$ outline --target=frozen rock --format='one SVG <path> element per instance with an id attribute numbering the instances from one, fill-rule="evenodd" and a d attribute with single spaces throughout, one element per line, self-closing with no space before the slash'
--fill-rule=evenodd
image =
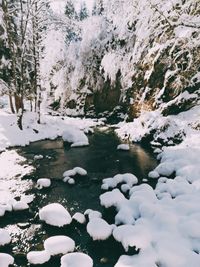
<path id="1" fill-rule="evenodd" d="M 58 254 L 63 254 L 63 255 L 70 252 L 73 252 L 75 248 L 75 244 L 74 240 L 73 240 L 67 236 L 54 236 L 45 240 L 44 245 L 45 251 L 47 251 L 51 256 L 60 255 Z"/>
<path id="2" fill-rule="evenodd" d="M 11 255 L 4 253 L 0 253 L 0 264 L 1 264 L 0 266 L 3 267 L 7 267 L 13 264 L 14 264 L 14 259 Z"/>
<path id="3" fill-rule="evenodd" d="M 39 214 L 40 220 L 45 221 L 45 223 L 49 224 L 49 225 L 61 227 L 65 225 L 67 225 L 71 223 L 72 219 L 68 211 L 60 204 L 56 203 L 52 203 L 40 209 Z"/>
<path id="4" fill-rule="evenodd" d="M 0 246 L 3 246 L 10 243 L 11 242 L 11 238 L 9 232 L 8 231 L 4 229 L 0 229 Z"/>
<path id="5" fill-rule="evenodd" d="M 86 254 L 78 252 L 74 253 L 70 253 L 64 256 L 62 256 L 61 261 L 61 267 L 93 267 L 93 260 Z"/>
<path id="6" fill-rule="evenodd" d="M 102 216 L 101 212 L 90 209 L 87 209 L 84 213 L 84 215 L 88 215 L 89 220 L 93 219 L 94 218 L 101 218 Z"/>
<path id="7" fill-rule="evenodd" d="M 88 234 L 92 237 L 93 240 L 105 240 L 109 238 L 112 233 L 113 227 L 110 225 L 104 220 L 100 218 L 92 218 L 87 225 L 87 230 Z"/>
<path id="8" fill-rule="evenodd" d="M 27 259 L 30 264 L 39 265 L 39 264 L 43 264 L 49 261 L 51 256 L 50 253 L 45 250 L 43 251 L 32 251 L 27 254 Z"/>
<path id="9" fill-rule="evenodd" d="M 50 187 L 51 185 L 51 180 L 48 178 L 41 178 L 37 180 L 37 185 L 39 189 L 46 188 Z"/>

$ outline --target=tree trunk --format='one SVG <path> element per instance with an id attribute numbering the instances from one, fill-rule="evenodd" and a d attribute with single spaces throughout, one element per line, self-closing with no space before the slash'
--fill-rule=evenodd
<path id="1" fill-rule="evenodd" d="M 9 93 L 9 100 L 11 111 L 14 115 L 15 113 L 15 111 L 14 107 L 11 93 Z"/>

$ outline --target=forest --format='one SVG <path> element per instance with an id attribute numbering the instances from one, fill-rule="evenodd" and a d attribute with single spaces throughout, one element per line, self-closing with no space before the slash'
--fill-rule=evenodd
<path id="1" fill-rule="evenodd" d="M 0 0 L 0 267 L 25 267 L 29 266 L 58 267 L 200 267 L 200 234 L 199 230 L 200 212 L 200 82 L 200 0 Z"/>

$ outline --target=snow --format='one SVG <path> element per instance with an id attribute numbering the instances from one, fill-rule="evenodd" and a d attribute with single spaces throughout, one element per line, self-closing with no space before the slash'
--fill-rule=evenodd
<path id="1" fill-rule="evenodd" d="M 0 229 L 0 246 L 3 246 L 10 243 L 11 242 L 11 238 L 9 232 L 8 231 L 4 229 Z"/>
<path id="2" fill-rule="evenodd" d="M 84 215 L 88 215 L 89 220 L 96 218 L 101 218 L 102 216 L 101 212 L 95 210 L 89 209 L 87 209 L 84 213 Z"/>
<path id="3" fill-rule="evenodd" d="M 55 117 L 48 115 L 47 116 L 45 110 L 42 114 L 41 119 L 41 124 L 37 124 L 37 114 L 26 111 L 24 114 L 23 123 L 23 131 L 19 130 L 19 129 L 16 123 L 16 114 L 11 114 L 6 110 L 0 109 L 0 151 L 2 151 L 9 147 L 16 146 L 23 146 L 27 145 L 31 142 L 46 139 L 54 139 L 62 135 L 65 130 L 71 127 L 76 130 L 73 131 L 78 134 L 77 138 L 77 142 L 83 141 L 78 138 L 79 134 L 83 138 L 85 143 L 89 141 L 85 135 L 86 134 L 82 134 L 82 130 L 102 124 L 102 122 L 100 121 L 89 119 L 72 118 L 66 117 Z M 34 130 L 38 130 L 37 134 Z"/>
<path id="4" fill-rule="evenodd" d="M 44 250 L 45 251 L 32 251 L 27 254 L 27 259 L 30 264 L 39 265 L 39 264 L 43 264 L 49 261 L 51 256 L 48 252 Z"/>
<path id="5" fill-rule="evenodd" d="M 84 132 L 79 129 L 80 128 L 75 127 L 72 125 L 68 125 L 68 126 L 67 130 L 64 131 L 62 137 L 64 142 L 67 142 L 71 144 L 71 147 L 86 146 L 90 145 L 87 137 Z"/>
<path id="6" fill-rule="evenodd" d="M 45 221 L 45 223 L 46 223 L 53 226 L 62 227 L 71 223 L 72 219 L 68 211 L 60 204 L 56 203 L 53 203 L 46 206 L 39 210 L 39 214 L 40 220 Z"/>
<path id="7" fill-rule="evenodd" d="M 59 267 L 93 267 L 93 260 L 86 254 L 78 252 L 74 253 L 70 253 L 66 255 L 61 258 L 61 266 Z"/>
<path id="8" fill-rule="evenodd" d="M 29 207 L 27 203 L 23 201 L 16 201 L 13 205 L 13 210 L 16 211 L 21 211 L 29 209 Z"/>
<path id="9" fill-rule="evenodd" d="M 118 205 L 126 199 L 123 194 L 118 190 L 120 189 L 115 189 L 110 192 L 107 192 L 101 195 L 100 197 L 100 201 L 101 205 L 105 207 L 106 208 L 113 207 L 111 206 L 116 206 Z"/>
<path id="10" fill-rule="evenodd" d="M 37 186 L 39 189 L 46 188 L 51 186 L 51 180 L 47 178 L 41 178 L 37 180 Z"/>
<path id="11" fill-rule="evenodd" d="M 75 184 L 75 180 L 72 178 L 71 178 L 67 180 L 68 184 L 73 185 Z"/>
<path id="12" fill-rule="evenodd" d="M 126 151 L 130 150 L 130 146 L 127 144 L 121 144 L 117 146 L 117 150 L 125 150 Z"/>
<path id="13" fill-rule="evenodd" d="M 123 183 L 124 183 L 130 187 L 130 188 L 134 185 L 138 183 L 138 180 L 136 176 L 130 173 L 126 173 L 124 174 L 118 174 L 116 175 L 112 178 L 107 178 L 103 179 L 103 183 L 101 188 L 105 190 L 108 190 L 110 188 L 114 188 L 118 186 L 118 184 Z"/>
<path id="14" fill-rule="evenodd" d="M 84 169 L 80 167 L 76 167 L 70 170 L 68 170 L 63 173 L 63 177 L 69 177 L 77 175 L 84 176 L 88 175 L 87 174 L 87 171 Z"/>
<path id="15" fill-rule="evenodd" d="M 14 259 L 11 255 L 4 253 L 0 253 L 0 259 L 1 267 L 8 267 L 13 264 L 14 264 Z"/>
<path id="16" fill-rule="evenodd" d="M 90 236 L 91 236 L 94 241 L 97 240 L 104 240 L 108 239 L 111 235 L 112 234 L 113 226 L 109 225 L 106 221 L 100 218 L 92 218 L 87 225 L 87 231 Z"/>
<path id="17" fill-rule="evenodd" d="M 154 179 L 160 178 L 158 177 L 160 176 L 158 172 L 159 171 L 154 170 L 156 171 L 153 171 L 149 172 L 148 177 Z"/>
<path id="18" fill-rule="evenodd" d="M 86 220 L 85 215 L 79 212 L 77 212 L 72 216 L 72 220 L 73 219 L 79 223 L 81 224 L 85 224 L 86 222 Z"/>
<path id="19" fill-rule="evenodd" d="M 75 243 L 72 239 L 67 236 L 52 236 L 54 237 L 49 237 L 49 238 L 45 240 L 44 245 L 45 251 L 46 251 L 52 256 L 58 255 L 60 254 L 64 254 L 62 255 L 69 253 L 69 252 L 73 252 L 75 248 Z"/>
<path id="20" fill-rule="evenodd" d="M 39 160 L 44 158 L 44 156 L 42 155 L 35 155 L 34 158 L 34 160 Z"/>

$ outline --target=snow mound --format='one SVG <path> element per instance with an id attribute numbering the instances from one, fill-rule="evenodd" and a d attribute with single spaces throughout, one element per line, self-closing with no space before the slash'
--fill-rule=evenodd
<path id="1" fill-rule="evenodd" d="M 32 264 L 36 265 L 43 264 L 49 261 L 51 256 L 47 251 L 32 251 L 27 254 L 27 259 L 30 264 Z"/>
<path id="2" fill-rule="evenodd" d="M 106 208 L 110 208 L 110 207 L 119 205 L 120 203 L 125 201 L 126 199 L 123 194 L 118 190 L 120 189 L 115 189 L 110 192 L 107 192 L 101 195 L 100 197 L 100 201 L 101 205 L 105 207 Z"/>
<path id="3" fill-rule="evenodd" d="M 71 223 L 72 219 L 68 211 L 60 204 L 56 203 L 52 203 L 42 208 L 39 212 L 39 216 L 40 220 L 45 221 L 45 223 L 49 224 L 49 225 L 61 227 L 65 225 L 67 225 Z"/>
<path id="4" fill-rule="evenodd" d="M 130 150 L 130 146 L 127 144 L 121 144 L 117 146 L 117 150 L 122 150 L 126 151 Z"/>
<path id="5" fill-rule="evenodd" d="M 136 176 L 130 173 L 127 173 L 123 174 L 118 174 L 116 175 L 112 178 L 107 178 L 103 179 L 103 183 L 101 188 L 105 190 L 108 190 L 110 188 L 114 188 L 118 186 L 118 184 L 122 183 L 127 184 L 130 188 L 134 185 L 138 183 L 138 180 Z"/>
<path id="6" fill-rule="evenodd" d="M 83 224 L 86 222 L 86 218 L 85 218 L 84 214 L 83 214 L 79 212 L 75 213 L 72 217 L 72 219 L 73 219 L 78 222 L 78 223 Z"/>
<path id="7" fill-rule="evenodd" d="M 69 252 L 73 252 L 75 248 L 75 244 L 74 240 L 73 240 L 67 236 L 54 236 L 45 240 L 44 245 L 45 251 L 47 251 L 51 256 L 60 255 L 58 254 L 63 254 L 63 255 L 68 253 Z"/>
<path id="8" fill-rule="evenodd" d="M 108 239 L 111 235 L 112 234 L 113 226 L 109 225 L 106 221 L 100 218 L 92 218 L 87 225 L 87 230 L 88 234 L 92 237 L 93 240 L 104 240 Z"/>
<path id="9" fill-rule="evenodd" d="M 46 188 L 51 186 L 51 180 L 47 178 L 41 178 L 37 180 L 37 185 L 39 189 Z"/>
<path id="10" fill-rule="evenodd" d="M 8 231 L 4 229 L 0 229 L 0 246 L 3 246 L 10 243 L 11 242 L 11 238 L 9 232 Z"/>
<path id="11" fill-rule="evenodd" d="M 61 267 L 93 267 L 93 260 L 87 255 L 83 253 L 77 252 L 75 253 L 70 253 L 64 256 L 62 256 L 61 261 Z"/>
<path id="12" fill-rule="evenodd" d="M 68 125 L 68 129 L 64 131 L 62 137 L 64 142 L 66 142 L 71 143 L 71 147 L 82 146 L 88 146 L 89 144 L 88 138 L 87 137 L 84 132 L 72 125 Z"/>
<path id="13" fill-rule="evenodd" d="M 85 176 L 87 175 L 87 171 L 84 169 L 80 167 L 76 167 L 70 170 L 68 170 L 63 173 L 63 177 L 67 177 L 71 178 L 69 177 L 77 175 L 81 176 Z"/>
<path id="14" fill-rule="evenodd" d="M 8 267 L 10 265 L 14 264 L 14 259 L 11 255 L 4 253 L 0 253 L 0 264 L 1 264 L 0 266 L 3 267 Z"/>

